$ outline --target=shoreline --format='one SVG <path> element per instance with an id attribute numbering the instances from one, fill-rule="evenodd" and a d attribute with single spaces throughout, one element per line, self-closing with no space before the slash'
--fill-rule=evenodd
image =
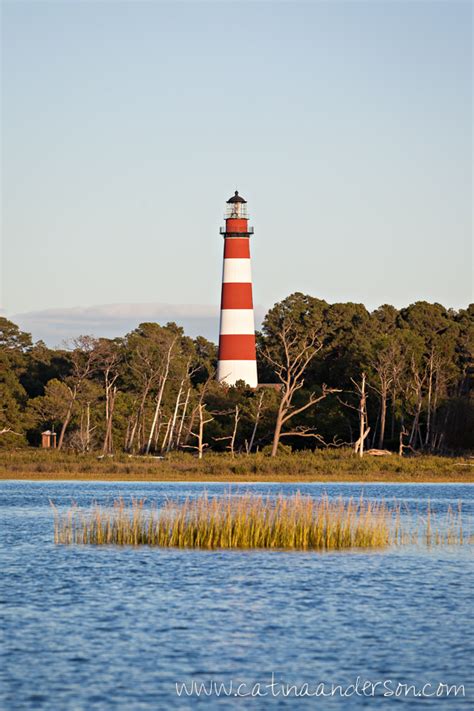
<path id="1" fill-rule="evenodd" d="M 311 483 L 328 484 L 342 483 L 358 485 L 373 484 L 474 484 L 474 472 L 464 476 L 422 476 L 414 477 L 404 476 L 396 477 L 392 476 L 372 475 L 363 477 L 359 475 L 349 476 L 344 474 L 323 476 L 319 474 L 312 475 L 279 475 L 270 477 L 258 475 L 252 476 L 240 476 L 234 480 L 231 476 L 221 475 L 217 476 L 207 475 L 176 476 L 159 474 L 153 476 L 118 474 L 107 476 L 102 473 L 87 474 L 82 472 L 75 474 L 61 472 L 56 475 L 51 472 L 46 473 L 0 471 L 0 481 L 8 481 L 83 482 L 119 483 L 121 482 L 142 484 L 149 483 L 195 483 L 240 485 L 247 484 L 275 484 L 279 483 L 296 484 L 307 484 Z"/>
<path id="2" fill-rule="evenodd" d="M 272 458 L 262 453 L 248 455 L 209 454 L 200 459 L 188 453 L 174 453 L 163 459 L 127 455 L 123 453 L 104 458 L 92 452 L 83 454 L 33 449 L 0 451 L 0 480 L 59 481 L 143 482 L 244 483 L 366 483 L 474 483 L 474 459 L 469 456 L 446 457 L 426 454 L 401 458 L 397 455 L 358 458 L 349 450 L 318 450 L 313 453 L 297 452 Z"/>

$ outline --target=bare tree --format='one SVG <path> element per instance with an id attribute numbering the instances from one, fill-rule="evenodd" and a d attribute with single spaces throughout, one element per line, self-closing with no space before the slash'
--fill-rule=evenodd
<path id="1" fill-rule="evenodd" d="M 446 394 L 449 385 L 454 383 L 449 376 L 446 360 L 441 353 L 432 347 L 427 361 L 428 385 L 427 389 L 426 420 L 426 429 L 424 441 L 424 446 L 433 449 L 440 446 L 443 432 L 437 432 L 437 420 L 439 401 L 443 394 Z M 449 416 L 449 409 L 446 408 L 446 423 Z"/>
<path id="2" fill-rule="evenodd" d="M 103 454 L 113 454 L 113 417 L 116 397 L 118 389 L 116 383 L 120 375 L 120 370 L 123 360 L 123 352 L 117 342 L 102 340 L 99 347 L 99 351 L 101 359 L 101 368 L 103 376 L 105 399 L 105 431 L 103 444 L 102 448 Z"/>
<path id="3" fill-rule="evenodd" d="M 72 437 L 67 437 L 69 445 L 82 452 L 89 452 L 92 446 L 92 434 L 97 429 L 97 425 L 93 425 L 91 414 L 94 408 L 101 399 L 103 394 L 102 389 L 98 383 L 91 379 L 87 379 L 82 385 L 77 397 L 77 405 L 75 412 L 77 419 L 77 412 L 79 412 L 79 429 L 75 431 Z"/>
<path id="4" fill-rule="evenodd" d="M 409 387 L 413 393 L 415 398 L 414 416 L 409 438 L 409 445 L 415 448 L 417 437 L 421 446 L 423 445 L 422 437 L 420 427 L 420 418 L 423 406 L 424 390 L 428 375 L 428 371 L 426 366 L 419 366 L 416 361 L 414 356 L 411 357 L 411 379 L 409 382 Z"/>
<path id="5" fill-rule="evenodd" d="M 378 442 L 378 446 L 381 450 L 384 444 L 387 415 L 387 403 L 390 390 L 393 380 L 393 355 L 391 349 L 384 349 L 378 351 L 377 355 L 373 364 L 374 369 L 377 376 L 377 385 L 369 385 L 378 395 L 380 399 L 380 414 L 379 418 L 380 424 L 380 428 Z"/>
<path id="6" fill-rule="evenodd" d="M 170 416 L 168 419 L 164 437 L 162 442 L 161 445 L 161 451 L 163 452 L 167 442 L 171 424 L 172 419 Z"/>
<path id="7" fill-rule="evenodd" d="M 359 438 L 355 444 L 355 453 L 359 452 L 359 457 L 363 458 L 364 448 L 364 442 L 370 431 L 370 427 L 368 426 L 367 405 L 366 382 L 366 375 L 363 371 L 360 385 L 352 379 L 351 379 L 354 384 L 359 395 Z"/>
<path id="8" fill-rule="evenodd" d="M 391 406 L 391 439 L 395 439 L 395 428 L 397 416 L 397 400 L 399 393 L 403 391 L 402 384 L 402 377 L 406 367 L 406 354 L 402 348 L 398 347 L 396 351 L 393 354 L 391 365 L 391 372 L 390 376 L 391 380 L 390 394 Z"/>
<path id="9" fill-rule="evenodd" d="M 19 436 L 21 436 L 21 433 L 16 432 L 12 430 L 12 429 L 8 427 L 5 427 L 0 430 L 0 435 L 7 434 L 5 433 L 10 433 Z"/>
<path id="10" fill-rule="evenodd" d="M 258 426 L 262 411 L 263 407 L 264 396 L 265 394 L 263 390 L 262 390 L 258 401 L 252 433 L 249 443 L 246 442 L 246 450 L 247 454 L 251 453 L 254 443 Z"/>
<path id="11" fill-rule="evenodd" d="M 351 377 L 351 380 L 355 387 L 354 393 L 358 399 L 357 407 L 339 398 L 338 398 L 342 405 L 358 412 L 359 418 L 359 436 L 354 445 L 354 452 L 359 454 L 360 457 L 363 457 L 364 451 L 364 443 L 371 429 L 368 424 L 366 383 L 367 381 L 365 372 L 363 372 L 361 376 L 361 382 L 359 383 Z"/>
<path id="12" fill-rule="evenodd" d="M 190 388 L 188 386 L 187 395 L 184 404 L 181 402 L 181 397 L 187 381 L 189 382 L 191 377 L 199 370 L 199 367 L 191 368 L 191 359 L 189 359 L 186 365 L 185 376 L 181 379 L 176 400 L 168 440 L 167 439 L 166 451 L 169 452 L 173 446 L 178 446 L 180 436 L 184 417 L 189 397 Z M 176 424 L 177 424 L 179 408 L 184 405 L 183 410 L 183 415 L 176 442 L 174 440 Z"/>
<path id="13" fill-rule="evenodd" d="M 170 339 L 169 333 L 157 326 L 155 330 L 149 329 L 148 335 L 144 336 L 133 334 L 131 355 L 129 365 L 132 374 L 138 386 L 139 393 L 136 408 L 130 428 L 126 449 L 130 451 L 134 446 L 135 439 L 138 435 L 138 449 L 145 447 L 145 451 L 149 452 L 161 406 L 161 402 L 169 371 L 172 350 L 177 337 Z M 152 425 L 145 445 L 145 406 L 150 393 L 154 391 L 158 387 L 155 403 Z"/>
<path id="14" fill-rule="evenodd" d="M 90 401 L 87 401 L 84 408 L 81 409 L 80 430 L 80 442 L 82 451 L 87 452 L 90 450 L 92 430 L 96 428 L 91 428 L 90 405 L 91 405 Z"/>
<path id="15" fill-rule="evenodd" d="M 183 445 L 187 448 L 196 449 L 198 452 L 198 458 L 202 460 L 204 449 L 209 445 L 204 442 L 204 428 L 206 424 L 212 421 L 214 417 L 205 411 L 206 405 L 200 401 L 197 407 L 198 417 L 198 432 L 189 431 L 190 435 L 196 438 L 198 444 L 194 445 Z M 205 414 L 209 414 L 208 418 Z"/>
<path id="16" fill-rule="evenodd" d="M 147 397 L 159 374 L 160 367 L 155 364 L 154 360 L 150 359 L 146 353 L 142 353 L 138 348 L 136 356 L 136 362 L 132 368 L 136 375 L 136 379 L 140 384 L 141 393 L 137 401 L 138 405 L 136 410 L 133 415 L 133 420 L 130 428 L 126 447 L 126 451 L 132 451 L 134 442 L 140 423 L 143 423 L 143 418 Z M 142 366 L 140 369 L 140 360 Z"/>
<path id="17" fill-rule="evenodd" d="M 180 447 L 180 443 L 184 425 L 190 395 L 191 391 L 191 387 L 188 387 L 184 403 L 180 421 L 176 443 L 176 448 Z"/>
<path id="18" fill-rule="evenodd" d="M 160 383 L 157 396 L 154 414 L 146 448 L 146 453 L 149 453 L 153 437 L 161 406 L 165 386 L 168 378 L 171 360 L 171 355 L 174 347 L 177 340 L 177 336 L 175 336 L 169 345 L 165 358 L 163 371 L 160 375 Z"/>
<path id="19" fill-rule="evenodd" d="M 405 448 L 409 445 L 405 445 L 403 440 L 404 436 L 408 436 L 408 431 L 403 427 L 402 427 L 399 434 L 399 456 L 403 456 L 403 452 Z"/>
<path id="20" fill-rule="evenodd" d="M 181 397 L 184 384 L 184 378 L 180 384 L 179 390 L 176 398 L 175 405 L 171 421 L 171 425 L 167 442 L 166 447 L 166 451 L 168 452 L 172 449 L 173 443 L 174 433 L 178 415 L 178 412 L 181 405 Z"/>
<path id="21" fill-rule="evenodd" d="M 292 402 L 296 393 L 303 388 L 305 371 L 312 360 L 321 349 L 322 345 L 315 329 L 301 331 L 295 330 L 291 321 L 284 321 L 276 335 L 279 341 L 278 348 L 263 347 L 262 354 L 271 365 L 276 375 L 282 384 L 281 397 L 278 409 L 273 439 L 271 457 L 276 456 L 281 436 L 310 436 L 319 437 L 311 429 L 298 427 L 288 432 L 282 432 L 284 426 L 290 419 L 312 407 L 332 393 L 341 391 L 323 385 L 321 393 L 310 392 L 303 404 L 295 407 Z"/>
<path id="22" fill-rule="evenodd" d="M 228 436 L 213 438 L 217 441 L 230 440 L 229 444 L 227 447 L 230 451 L 233 459 L 235 455 L 235 443 L 237 432 L 238 427 L 238 423 L 240 419 L 240 409 L 238 405 L 236 405 L 234 411 L 234 424 L 232 434 Z M 233 411 L 229 411 L 229 413 L 218 413 L 221 414 L 229 414 Z M 217 414 L 216 412 L 212 414 Z"/>
<path id="23" fill-rule="evenodd" d="M 85 381 L 96 369 L 98 360 L 97 341 L 93 338 L 89 336 L 81 336 L 73 341 L 73 349 L 71 353 L 72 373 L 67 379 L 67 386 L 69 394 L 68 402 L 58 442 L 58 451 L 62 448 L 66 431 L 71 419 L 75 403 L 82 387 Z"/>
<path id="24" fill-rule="evenodd" d="M 198 401 L 191 411 L 189 419 L 189 422 L 185 428 L 185 434 L 183 447 L 187 447 L 190 436 L 197 436 L 192 431 L 194 428 L 195 422 L 199 415 L 200 407 L 203 403 L 211 382 L 213 382 L 215 375 L 215 370 L 210 370 L 206 381 L 200 385 L 198 389 L 199 393 Z"/>

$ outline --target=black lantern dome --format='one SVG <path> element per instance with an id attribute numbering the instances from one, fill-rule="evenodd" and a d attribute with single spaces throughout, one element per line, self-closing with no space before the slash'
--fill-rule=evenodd
<path id="1" fill-rule="evenodd" d="M 245 203 L 247 202 L 244 198 L 240 196 L 237 190 L 236 190 L 234 194 L 227 202 L 228 204 L 241 203 Z"/>

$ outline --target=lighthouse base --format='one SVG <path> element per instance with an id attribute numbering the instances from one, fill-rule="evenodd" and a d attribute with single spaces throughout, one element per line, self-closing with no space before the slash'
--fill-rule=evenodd
<path id="1" fill-rule="evenodd" d="M 254 388 L 258 386 L 257 369 L 256 361 L 252 360 L 219 360 L 217 368 L 217 381 L 231 385 L 235 385 L 237 381 L 242 380 L 249 386 Z"/>

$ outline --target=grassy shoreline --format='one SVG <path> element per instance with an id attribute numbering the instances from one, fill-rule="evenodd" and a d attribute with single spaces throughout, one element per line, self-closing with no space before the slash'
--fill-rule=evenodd
<path id="1" fill-rule="evenodd" d="M 174 453 L 162 460 L 150 457 L 131 457 L 123 453 L 101 459 L 95 454 L 80 454 L 32 449 L 20 449 L 12 451 L 0 450 L 0 479 L 41 480 L 132 481 L 237 482 L 357 482 L 474 483 L 474 459 L 467 457 L 447 457 L 423 455 L 400 458 L 396 453 L 390 456 L 357 458 L 350 450 L 322 450 L 281 455 L 273 459 L 260 453 L 248 456 L 239 455 L 232 459 L 229 454 L 218 454 L 210 453 L 201 460 L 188 453 Z"/>

